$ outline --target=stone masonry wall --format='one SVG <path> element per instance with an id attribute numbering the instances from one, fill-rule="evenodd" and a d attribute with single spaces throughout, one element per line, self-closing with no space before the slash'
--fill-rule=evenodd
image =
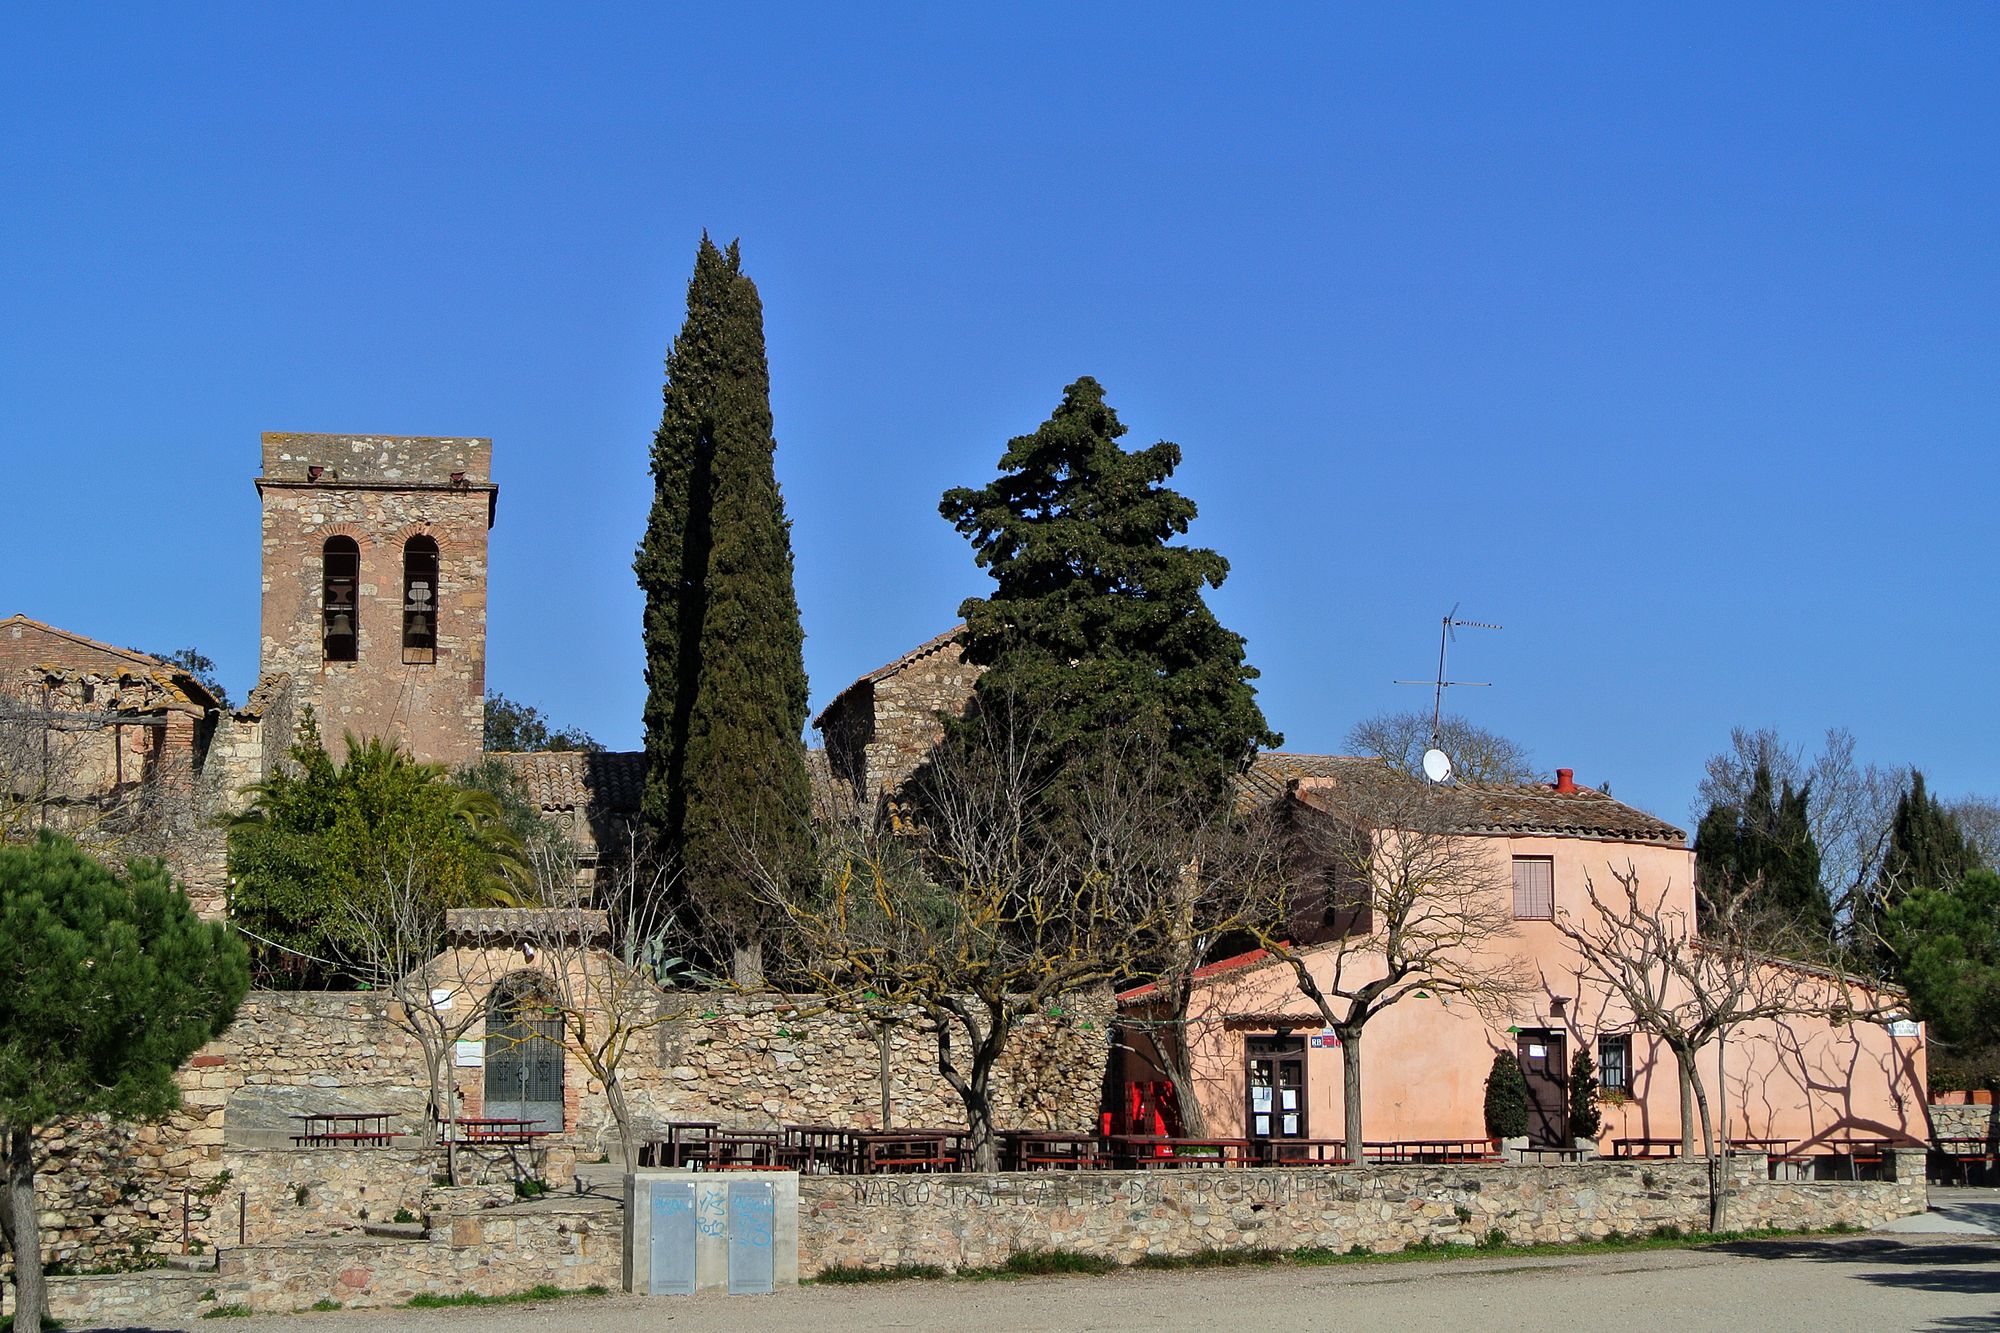
<path id="1" fill-rule="evenodd" d="M 296 706 L 313 705 L 327 743 L 335 748 L 344 732 L 397 739 L 419 760 L 459 766 L 478 760 L 482 745 L 489 525 L 496 491 L 490 480 L 490 442 L 479 439 L 266 434 L 262 494 L 263 574 L 261 673 L 289 675 Z M 326 662 L 322 645 L 323 547 L 335 535 L 353 538 L 361 553 L 357 598 L 358 660 Z M 435 662 L 406 664 L 402 644 L 404 543 L 417 534 L 433 538 L 439 547 Z"/>
<path id="2" fill-rule="evenodd" d="M 225 1248 L 213 1269 L 195 1272 L 164 1270 L 106 1276 L 54 1278 L 49 1285 L 51 1314 L 73 1327 L 132 1326 L 142 1320 L 198 1316 L 221 1308 L 242 1307 L 259 1314 L 290 1313 L 326 1300 L 350 1307 L 401 1305 L 419 1293 L 507 1295 L 545 1284 L 572 1290 L 619 1286 L 622 1272 L 622 1212 L 612 1200 L 556 1199 L 435 1220 L 428 1239 L 395 1239 L 354 1234 L 285 1244 Z"/>
<path id="3" fill-rule="evenodd" d="M 1995 1109 L 1989 1105 L 1965 1105 L 1932 1103 L 1928 1109 L 1933 1137 L 1961 1137 L 1987 1135 Z"/>
<path id="4" fill-rule="evenodd" d="M 193 1231 L 216 1242 L 234 1238 L 236 1197 L 247 1191 L 252 1224 L 295 1235 L 332 1220 L 349 1226 L 383 1199 L 390 1216 L 433 1171 L 408 1165 L 404 1151 L 291 1150 L 297 1113 L 339 1111 L 392 1113 L 398 1130 L 419 1130 L 427 1112 L 428 1090 L 416 1042 L 388 1022 L 385 997 L 370 993 L 252 992 L 232 1026 L 180 1071 L 184 1108 L 162 1124 L 133 1126 L 90 1121 L 55 1127 L 43 1138 L 49 1165 L 38 1177 L 48 1258 L 77 1269 L 179 1250 L 184 1191 L 215 1190 L 214 1202 L 193 1205 Z M 871 1128 L 879 1124 L 880 1052 L 874 1028 L 849 1017 L 814 1010 L 809 1000 L 686 991 L 669 998 L 681 1014 L 645 1038 L 622 1072 L 641 1129 L 675 1119 L 705 1119 L 741 1127 L 820 1122 Z M 1036 1020 L 1018 1036 L 996 1078 L 1002 1125 L 1088 1130 L 1094 1128 L 1108 1048 L 1110 1000 L 1100 995 Z M 891 1119 L 897 1126 L 963 1124 L 961 1104 L 935 1070 L 935 1042 L 909 1026 L 890 1033 Z M 601 1088 L 570 1058 L 564 1076 L 570 1131 L 532 1171 L 557 1184 L 567 1181 L 572 1160 L 613 1152 L 617 1141 Z M 479 1110 L 480 1068 L 455 1068 L 468 1112 Z M 289 1200 L 305 1185 L 310 1206 Z"/>
<path id="5" fill-rule="evenodd" d="M 867 798 L 871 810 L 883 797 L 893 797 L 932 752 L 944 734 L 940 717 L 958 718 L 965 713 L 982 669 L 962 661 L 962 649 L 955 642 L 923 657 L 875 685 L 873 735 L 866 748 Z"/>
<path id="6" fill-rule="evenodd" d="M 1022 1173 L 986 1176 L 803 1178 L 800 1183 L 800 1272 L 805 1277 L 833 1264 L 874 1267 L 929 1263 L 950 1269 L 995 1265 L 1021 1250 L 1060 1248 L 1131 1262 L 1147 1254 L 1188 1255 L 1208 1248 L 1400 1250 L 1419 1242 L 1471 1245 L 1496 1230 L 1519 1243 L 1575 1241 L 1673 1226 L 1692 1231 L 1706 1228 L 1705 1166 L 1699 1163 L 1603 1163 L 1550 1167 L 1493 1166 L 1409 1167 Z M 1729 1207 L 1732 1228 L 1820 1229 L 1843 1223 L 1866 1229 L 1928 1207 L 1919 1153 L 1897 1181 L 1881 1182 L 1778 1183 L 1762 1179 L 1764 1158 L 1745 1158 Z"/>
<path id="7" fill-rule="evenodd" d="M 625 1079 L 628 1093 L 643 1120 L 703 1119 L 754 1127 L 804 1123 L 880 1127 L 882 1052 L 877 1028 L 859 1018 L 817 1010 L 810 997 L 782 998 L 716 993 L 691 999 L 687 1016 L 662 1028 L 655 1058 L 635 1062 Z M 1002 1126 L 1091 1130 L 1096 1127 L 1113 1012 L 1108 995 L 1073 1000 L 1059 1016 L 1032 1019 L 1017 1035 L 995 1076 L 997 1110 Z M 936 1041 L 910 1016 L 887 1033 L 891 1123 L 902 1127 L 964 1124 L 963 1104 L 936 1069 Z M 608 1130 L 604 1120 L 585 1120 L 584 1137 Z"/>

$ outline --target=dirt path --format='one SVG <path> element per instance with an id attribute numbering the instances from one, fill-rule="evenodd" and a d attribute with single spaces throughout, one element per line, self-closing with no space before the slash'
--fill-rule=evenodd
<path id="1" fill-rule="evenodd" d="M 809 1287 L 760 1298 L 581 1298 L 546 1304 L 439 1311 L 372 1311 L 191 1323 L 184 1328 L 257 1333 L 444 1333 L 505 1329 L 633 1333 L 665 1327 L 761 1333 L 825 1333 L 839 1329 L 1065 1330 L 1295 1328 L 1548 1330 L 1591 1327 L 1787 1330 L 1826 1333 L 1836 1330 L 2000 1329 L 2000 1242 L 1962 1237 L 1872 1236 L 1851 1240 L 1747 1243 L 1713 1250 L 1655 1251 L 1548 1260 L 1497 1259 L 972 1282 L 908 1282 L 851 1287 Z"/>

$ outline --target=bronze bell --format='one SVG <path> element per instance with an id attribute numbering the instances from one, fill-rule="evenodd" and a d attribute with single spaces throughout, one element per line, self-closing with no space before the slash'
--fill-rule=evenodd
<path id="1" fill-rule="evenodd" d="M 335 637 L 351 636 L 353 632 L 353 622 L 351 616 L 343 610 L 335 614 L 330 620 L 328 632 L 330 636 Z"/>

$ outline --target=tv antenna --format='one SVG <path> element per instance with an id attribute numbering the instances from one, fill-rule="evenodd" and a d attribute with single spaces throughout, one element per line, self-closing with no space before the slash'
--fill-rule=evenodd
<path id="1" fill-rule="evenodd" d="M 1450 778 L 1452 770 L 1450 758 L 1440 747 L 1441 712 L 1443 690 L 1455 686 L 1490 687 L 1493 682 L 1449 680 L 1446 675 L 1447 645 L 1455 640 L 1457 627 L 1501 630 L 1500 625 L 1458 618 L 1459 604 L 1455 603 L 1452 609 L 1442 617 L 1437 671 L 1434 680 L 1396 680 L 1397 685 L 1434 685 L 1433 723 L 1430 735 L 1430 744 L 1422 759 L 1422 768 L 1427 779 L 1433 783 L 1441 783 Z"/>

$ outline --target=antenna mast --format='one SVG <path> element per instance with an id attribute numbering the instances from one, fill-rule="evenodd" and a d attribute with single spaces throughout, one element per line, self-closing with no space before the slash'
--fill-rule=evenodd
<path id="1" fill-rule="evenodd" d="M 1430 748 L 1424 756 L 1424 772 L 1434 782 L 1443 782 L 1450 774 L 1449 760 L 1439 747 L 1443 690 L 1452 686 L 1490 687 L 1492 683 L 1481 681 L 1457 681 L 1448 679 L 1446 673 L 1448 643 L 1455 640 L 1455 630 L 1460 627 L 1499 630 L 1503 626 L 1458 618 L 1458 603 L 1442 617 L 1437 671 L 1434 680 L 1397 680 L 1393 683 L 1400 685 L 1434 685 L 1433 722 L 1430 735 Z"/>

